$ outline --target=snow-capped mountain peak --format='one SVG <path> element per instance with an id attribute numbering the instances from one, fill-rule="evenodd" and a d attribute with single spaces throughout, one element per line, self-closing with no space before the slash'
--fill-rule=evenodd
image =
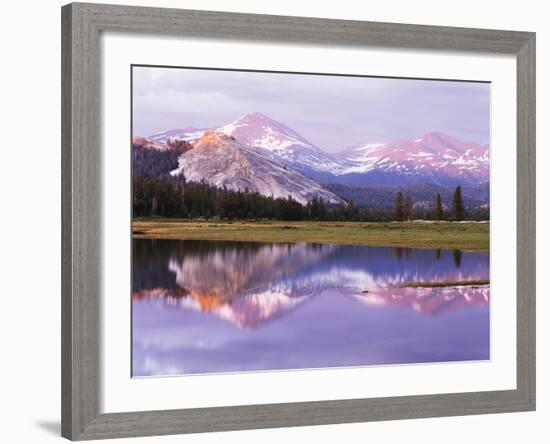
<path id="1" fill-rule="evenodd" d="M 343 168 L 335 174 L 342 175 L 356 173 L 365 174 L 374 172 L 389 174 L 397 173 L 412 180 L 416 177 L 427 178 L 437 182 L 441 180 L 453 180 L 458 182 L 481 183 L 487 181 L 489 176 L 489 145 L 465 142 L 441 132 L 431 132 L 423 135 L 414 140 L 404 140 L 387 143 L 369 143 L 350 148 L 341 154 Z"/>
<path id="2" fill-rule="evenodd" d="M 462 141 L 457 138 L 438 131 L 428 132 L 413 140 L 377 141 L 362 144 L 348 149 L 337 155 L 325 152 L 290 127 L 259 112 L 253 112 L 242 116 L 227 124 L 209 129 L 201 129 L 193 127 L 166 131 L 148 137 L 153 142 L 164 144 L 173 139 L 181 139 L 193 143 L 200 139 L 208 130 L 234 137 L 240 144 L 248 147 L 278 163 L 324 183 L 332 182 L 359 185 L 393 185 L 404 183 L 433 182 L 441 185 L 457 183 L 468 184 L 479 184 L 489 180 L 489 145 Z"/>
<path id="3" fill-rule="evenodd" d="M 272 119 L 261 113 L 255 112 L 243 116 L 233 122 L 218 128 L 216 130 L 233 136 L 246 145 L 260 147 L 271 151 L 286 150 L 291 150 L 300 147 L 316 148 L 312 144 L 295 131 L 281 123 Z"/>
<path id="4" fill-rule="evenodd" d="M 211 130 L 231 136 L 237 139 L 240 143 L 250 147 L 262 148 L 272 160 L 279 162 L 307 175 L 311 175 L 317 171 L 329 173 L 340 168 L 334 157 L 318 148 L 294 130 L 280 122 L 258 112 L 253 112 L 242 116 L 234 121 L 222 126 L 207 129 L 187 128 L 180 130 L 170 130 L 152 135 L 150 139 L 156 142 L 165 143 L 173 138 L 182 139 L 193 143 L 202 137 L 206 131 Z"/>

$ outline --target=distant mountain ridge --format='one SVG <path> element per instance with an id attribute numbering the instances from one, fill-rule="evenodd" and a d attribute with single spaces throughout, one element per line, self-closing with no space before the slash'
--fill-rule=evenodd
<path id="1" fill-rule="evenodd" d="M 163 145 L 174 139 L 186 140 L 192 143 L 202 137 L 207 130 L 212 130 L 234 137 L 243 145 L 263 150 L 265 156 L 283 165 L 293 169 L 321 183 L 337 183 L 346 185 L 375 186 L 403 185 L 428 182 L 444 186 L 460 184 L 480 184 L 489 181 L 490 150 L 489 145 L 466 142 L 440 132 L 427 133 L 412 141 L 401 141 L 386 143 L 368 143 L 345 150 L 338 154 L 326 153 L 295 131 L 282 123 L 256 112 L 247 114 L 228 124 L 213 128 L 203 129 L 192 127 L 170 130 L 152 135 L 148 139 L 152 142 Z"/>
<path id="2" fill-rule="evenodd" d="M 342 153 L 341 158 L 349 164 L 338 174 L 368 173 L 374 171 L 386 173 L 392 173 L 411 178 L 429 178 L 431 183 L 448 184 L 454 181 L 461 183 L 482 183 L 487 181 L 489 177 L 489 145 L 463 142 L 451 136 L 438 132 L 424 134 L 413 141 L 402 141 L 387 143 L 366 144 L 349 149 Z"/>

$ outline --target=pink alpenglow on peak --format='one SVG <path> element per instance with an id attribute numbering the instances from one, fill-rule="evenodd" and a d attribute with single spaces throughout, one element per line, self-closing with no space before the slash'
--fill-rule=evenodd
<path id="1" fill-rule="evenodd" d="M 285 149 L 291 149 L 294 147 L 305 147 L 314 148 L 312 144 L 296 132 L 283 124 L 272 119 L 260 113 L 256 112 L 254 113 L 246 114 L 235 121 L 218 128 L 217 130 L 226 134 L 233 136 L 246 145 L 255 146 L 267 149 L 271 151 Z"/>
<path id="2" fill-rule="evenodd" d="M 153 135 L 149 138 L 152 142 L 164 144 L 173 139 L 181 139 L 193 143 L 200 139 L 209 130 L 234 137 L 240 144 L 254 149 L 276 162 L 322 182 L 346 183 L 349 177 L 364 177 L 367 185 L 369 176 L 382 174 L 384 178 L 384 185 L 392 185 L 395 180 L 407 179 L 407 183 L 418 182 L 480 184 L 489 181 L 490 149 L 488 144 L 465 142 L 442 132 L 428 132 L 413 140 L 385 141 L 374 141 L 356 146 L 335 154 L 325 152 L 290 127 L 259 112 L 254 112 L 245 115 L 226 125 L 208 129 L 189 127 L 179 130 L 171 130 Z"/>
<path id="3" fill-rule="evenodd" d="M 334 157 L 317 147 L 293 129 L 263 114 L 255 112 L 243 116 L 233 122 L 218 128 L 217 130 L 234 137 L 242 143 L 249 146 L 262 148 L 267 151 L 272 159 L 287 165 L 301 172 L 306 173 L 313 171 L 331 172 L 340 166 Z"/>
<path id="4" fill-rule="evenodd" d="M 139 136 L 134 136 L 132 139 L 132 144 L 147 149 L 157 150 L 161 151 L 165 151 L 170 149 L 170 147 L 162 143 L 143 137 Z"/>
<path id="5" fill-rule="evenodd" d="M 391 172 L 411 175 L 434 176 L 442 176 L 475 183 L 481 183 L 489 180 L 490 155 L 490 149 L 488 144 L 480 144 L 461 141 L 451 136 L 438 132 L 427 133 L 412 141 L 407 140 L 385 143 L 371 143 L 359 146 L 346 150 L 341 156 L 350 164 L 338 174 L 363 173 L 374 171 Z"/>
<path id="6" fill-rule="evenodd" d="M 259 112 L 255 112 L 244 115 L 232 122 L 215 128 L 199 129 L 191 127 L 180 130 L 171 130 L 155 134 L 150 137 L 154 141 L 165 143 L 171 139 L 183 139 L 192 143 L 201 138 L 205 131 L 211 130 L 235 137 L 241 144 L 265 150 L 265 155 L 278 162 L 286 165 L 301 172 L 322 171 L 330 173 L 340 168 L 340 164 L 335 157 L 323 151 L 291 128 Z"/>

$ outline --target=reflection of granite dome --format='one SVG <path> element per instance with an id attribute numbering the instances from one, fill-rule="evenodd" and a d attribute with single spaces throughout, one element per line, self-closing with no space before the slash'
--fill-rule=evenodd
<path id="1" fill-rule="evenodd" d="M 135 289 L 134 298 L 157 298 L 167 304 L 181 309 L 209 312 L 240 327 L 255 328 L 289 311 L 326 290 L 334 289 L 337 294 L 351 296 L 368 305 L 406 305 L 421 313 L 436 315 L 473 305 L 487 305 L 490 291 L 488 286 L 427 289 L 398 288 L 399 284 L 408 281 L 483 279 L 488 278 L 488 258 L 476 253 L 469 253 L 458 269 L 451 251 L 435 255 L 424 250 L 398 254 L 392 249 L 386 248 L 309 244 L 266 244 L 226 242 L 208 243 L 197 241 L 183 241 L 179 249 L 160 257 L 155 275 L 171 275 L 174 282 L 174 288 L 144 287 Z M 369 293 L 361 293 L 368 288 Z"/>
<path id="2" fill-rule="evenodd" d="M 211 249 L 198 255 L 191 254 L 181 258 L 172 257 L 168 265 L 170 270 L 176 274 L 176 282 L 179 287 L 185 289 L 185 297 L 193 299 L 201 311 L 213 312 L 222 318 L 242 327 L 254 328 L 274 317 L 279 313 L 289 310 L 311 295 L 285 285 L 274 286 L 273 282 L 294 271 L 315 263 L 323 256 L 328 254 L 336 247 L 329 245 L 314 246 L 303 244 L 277 244 L 257 246 L 244 251 L 230 248 Z M 187 302 L 184 307 L 189 308 Z"/>
<path id="3" fill-rule="evenodd" d="M 397 250 L 392 248 L 301 244 L 265 244 L 249 242 L 150 240 L 135 239 L 133 243 L 132 372 L 134 376 L 167 375 L 332 367 L 490 360 L 490 336 L 489 287 L 409 288 L 402 285 L 440 280 L 448 283 L 472 280 L 489 280 L 489 256 L 485 253 L 464 252 L 460 257 L 451 250 Z"/>
<path id="4" fill-rule="evenodd" d="M 225 248 L 212 249 L 203 252 L 199 255 L 190 254 L 180 258 L 176 257 L 171 258 L 168 265 L 170 271 L 176 274 L 176 284 L 180 287 L 184 288 L 192 295 L 199 297 L 217 298 L 221 301 L 227 301 L 251 293 L 259 291 L 268 284 L 308 265 L 317 263 L 323 257 L 329 254 L 336 246 L 324 245 L 313 248 L 305 244 L 270 244 L 247 249 Z"/>

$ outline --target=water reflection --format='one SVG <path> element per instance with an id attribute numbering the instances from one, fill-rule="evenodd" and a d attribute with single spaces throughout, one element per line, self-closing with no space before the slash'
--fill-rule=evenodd
<path id="1" fill-rule="evenodd" d="M 430 250 L 311 244 L 269 244 L 203 241 L 133 240 L 133 319 L 134 375 L 171 374 L 314 367 L 484 359 L 489 358 L 489 286 L 426 288 L 401 288 L 402 284 L 411 282 L 481 280 L 489 278 L 489 258 L 487 254 L 445 250 Z"/>
<path id="2" fill-rule="evenodd" d="M 462 260 L 462 251 L 456 249 L 454 250 L 453 251 L 453 260 L 456 267 L 456 268 L 460 269 Z"/>

